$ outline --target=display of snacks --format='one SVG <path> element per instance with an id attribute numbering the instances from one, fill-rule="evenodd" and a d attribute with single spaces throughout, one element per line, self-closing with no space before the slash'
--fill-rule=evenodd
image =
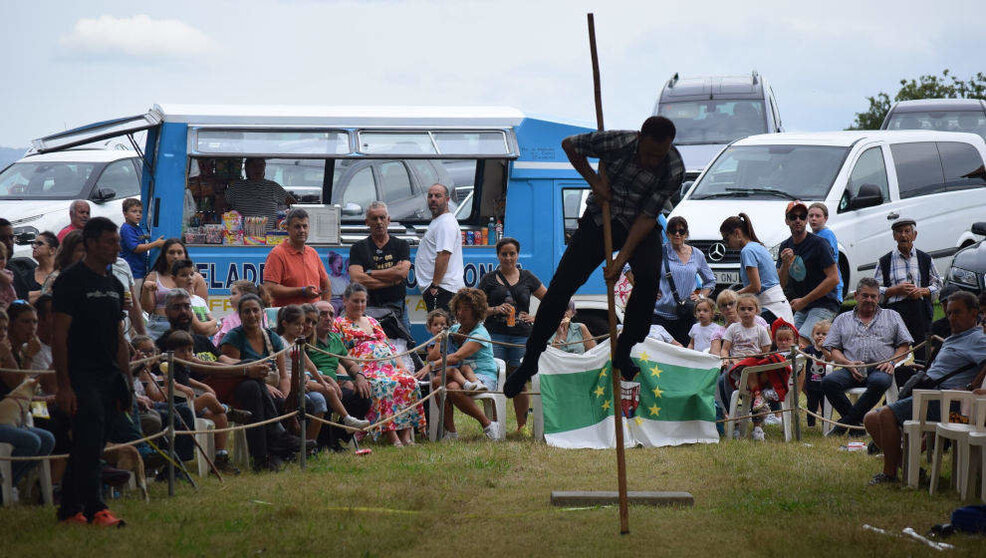
<path id="1" fill-rule="evenodd" d="M 201 244 L 205 243 L 205 235 L 202 231 L 200 227 L 188 227 L 184 233 L 184 240 L 186 244 Z"/>
<path id="2" fill-rule="evenodd" d="M 242 245 L 244 241 L 244 235 L 242 230 L 236 231 L 231 231 L 227 230 L 224 231 L 223 244 L 226 245 Z"/>
<path id="3" fill-rule="evenodd" d="M 244 245 L 266 245 L 266 236 L 252 235 L 244 235 Z"/>
<path id="4" fill-rule="evenodd" d="M 205 225 L 201 228 L 204 232 L 204 243 L 209 244 L 223 244 L 224 238 L 224 227 L 221 225 L 210 224 L 212 225 Z"/>
<path id="5" fill-rule="evenodd" d="M 243 226 L 243 217 L 238 211 L 233 210 L 223 213 L 222 218 L 224 227 L 227 232 L 230 232 L 242 230 Z"/>
<path id="6" fill-rule="evenodd" d="M 270 232 L 266 234 L 266 244 L 270 246 L 274 246 L 284 243 L 288 238 L 288 234 L 285 232 Z"/>
<path id="7" fill-rule="evenodd" d="M 242 219 L 243 225 L 243 229 L 246 236 L 259 237 L 266 236 L 268 219 L 267 217 L 246 217 Z"/>

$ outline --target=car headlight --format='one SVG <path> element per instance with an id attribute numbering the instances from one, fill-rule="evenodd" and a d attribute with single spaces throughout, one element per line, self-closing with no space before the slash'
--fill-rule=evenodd
<path id="1" fill-rule="evenodd" d="M 40 231 L 36 228 L 32 226 L 19 226 L 13 228 L 13 233 L 15 237 L 15 242 L 20 245 L 28 244 L 34 241 Z"/>
<path id="2" fill-rule="evenodd" d="M 953 282 L 973 286 L 978 286 L 977 277 L 975 272 L 956 267 L 952 267 L 949 274 L 950 278 Z"/>

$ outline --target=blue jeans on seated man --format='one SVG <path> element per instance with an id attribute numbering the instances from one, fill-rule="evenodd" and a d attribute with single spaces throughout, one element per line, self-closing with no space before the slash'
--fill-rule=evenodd
<path id="1" fill-rule="evenodd" d="M 873 368 L 858 370 L 864 374 L 864 380 L 857 380 L 848 369 L 838 369 L 827 375 L 821 381 L 822 390 L 828 400 L 841 417 L 840 423 L 855 425 L 861 424 L 862 417 L 876 405 L 893 380 L 891 375 Z M 851 404 L 845 393 L 848 389 L 865 387 L 866 391 L 861 395 L 855 405 Z"/>

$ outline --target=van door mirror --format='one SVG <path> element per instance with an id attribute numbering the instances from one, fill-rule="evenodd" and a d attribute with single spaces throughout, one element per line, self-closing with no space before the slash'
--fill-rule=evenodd
<path id="1" fill-rule="evenodd" d="M 695 182 L 694 180 L 689 180 L 683 182 L 681 186 L 677 192 L 671 196 L 670 200 L 673 205 L 677 205 L 684 197 L 685 195 Z"/>
<path id="2" fill-rule="evenodd" d="M 103 203 L 107 201 L 111 200 L 116 197 L 116 191 L 111 188 L 97 188 L 93 193 L 92 197 L 92 201 L 99 203 Z"/>
<path id="3" fill-rule="evenodd" d="M 363 213 L 363 208 L 358 204 L 351 202 L 347 202 L 341 211 L 344 216 L 361 216 Z"/>
<path id="4" fill-rule="evenodd" d="M 972 225 L 971 230 L 976 235 L 986 236 L 986 222 L 977 222 Z"/>
<path id="5" fill-rule="evenodd" d="M 872 184 L 862 184 L 859 189 L 856 195 L 851 197 L 849 201 L 849 209 L 854 210 L 876 206 L 882 204 L 884 200 L 879 186 Z"/>

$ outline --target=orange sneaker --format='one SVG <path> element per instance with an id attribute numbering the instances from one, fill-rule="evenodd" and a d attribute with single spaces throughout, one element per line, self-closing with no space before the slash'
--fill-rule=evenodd
<path id="1" fill-rule="evenodd" d="M 84 525 L 88 524 L 88 520 L 82 512 L 79 512 L 74 515 L 68 517 L 61 520 L 59 523 L 63 525 Z"/>
<path id="2" fill-rule="evenodd" d="M 103 509 L 95 514 L 92 520 L 93 525 L 104 527 L 123 527 L 127 524 L 121 519 L 116 517 L 107 509 Z"/>

